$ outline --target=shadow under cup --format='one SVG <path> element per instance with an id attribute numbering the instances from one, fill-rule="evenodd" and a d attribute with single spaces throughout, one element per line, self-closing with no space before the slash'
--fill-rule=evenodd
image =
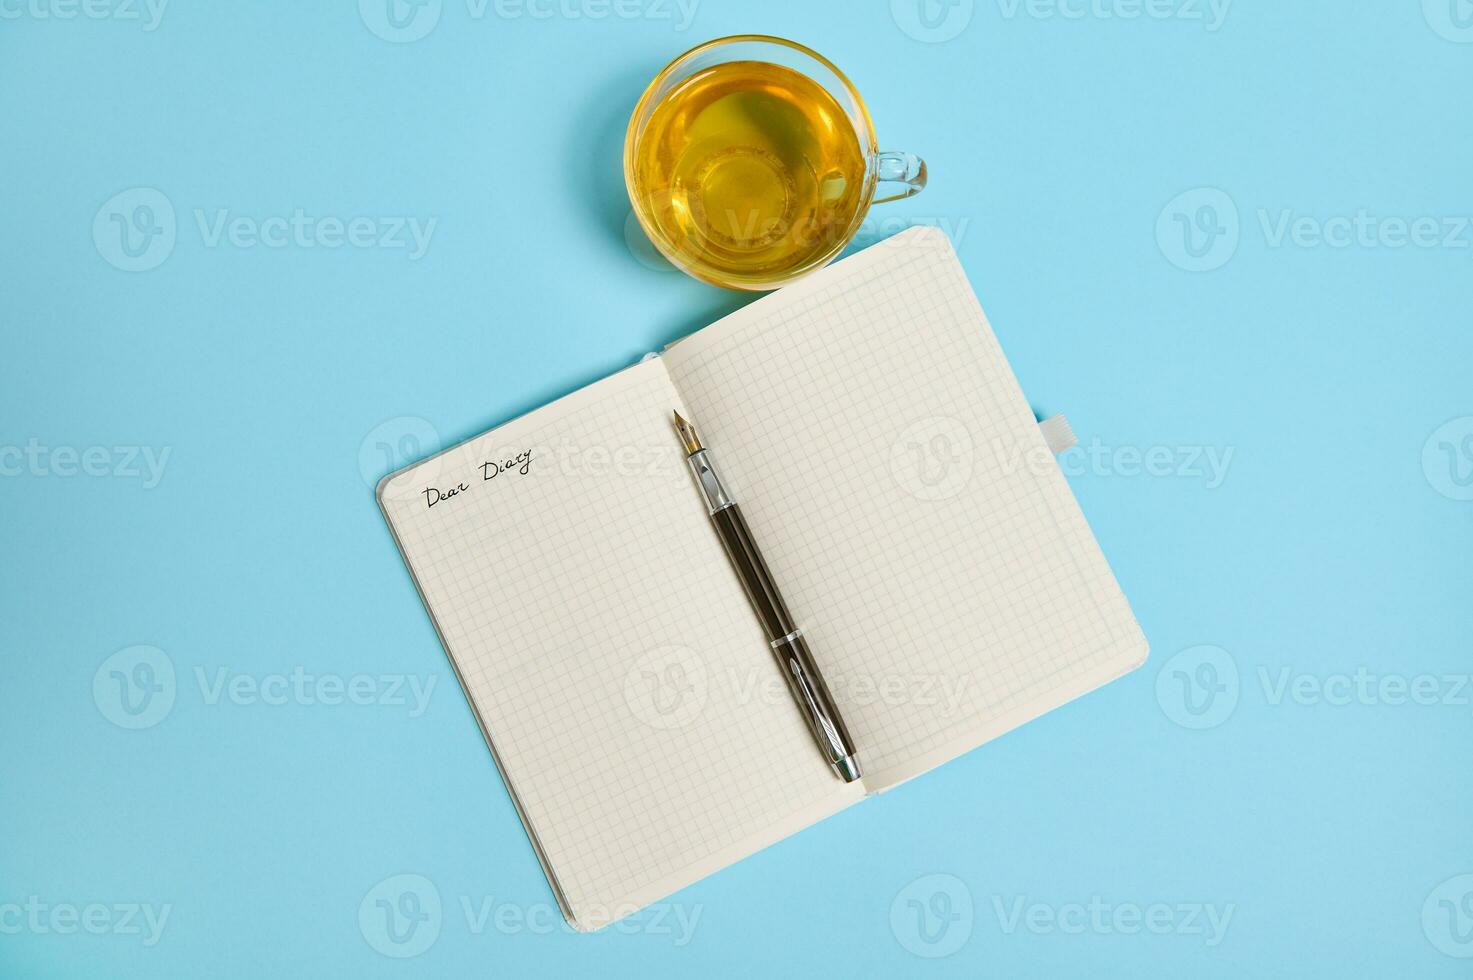
<path id="1" fill-rule="evenodd" d="M 744 35 L 708 41 L 679 56 L 653 79 L 634 110 L 625 139 L 624 175 L 634 212 L 651 243 L 674 265 L 694 277 L 729 289 L 768 290 L 790 282 L 832 261 L 856 234 L 871 204 L 911 197 L 926 185 L 926 164 L 914 154 L 879 151 L 869 113 L 853 84 L 826 58 L 795 42 L 763 35 Z M 881 182 L 897 182 L 897 194 L 876 198 Z"/>

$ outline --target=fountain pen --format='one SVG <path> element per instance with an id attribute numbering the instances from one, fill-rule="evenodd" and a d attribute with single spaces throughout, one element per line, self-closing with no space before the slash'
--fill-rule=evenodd
<path id="1" fill-rule="evenodd" d="M 704 498 L 712 524 L 763 627 L 791 693 L 825 759 L 840 779 L 851 783 L 861 778 L 853 743 L 829 691 L 812 658 L 801 629 L 795 623 L 736 503 L 728 495 L 694 426 L 675 411 L 674 424 L 687 455 L 687 463 Z"/>

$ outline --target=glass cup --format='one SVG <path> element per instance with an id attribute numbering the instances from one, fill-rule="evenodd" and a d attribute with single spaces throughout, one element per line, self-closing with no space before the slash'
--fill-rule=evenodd
<path id="1" fill-rule="evenodd" d="M 909 152 L 880 152 L 869 112 L 854 85 L 827 59 L 799 43 L 766 35 L 739 35 L 708 41 L 677 57 L 654 78 L 636 105 L 627 130 L 624 153 L 625 180 L 635 215 L 652 243 L 674 265 L 694 277 L 727 288 L 759 291 L 773 289 L 830 263 L 856 234 L 871 205 L 910 197 L 924 189 L 927 177 L 925 161 Z M 838 110 L 821 118 L 817 136 L 843 142 L 845 166 L 826 175 L 810 176 L 804 187 L 818 200 L 823 220 L 814 220 L 811 211 L 793 223 L 764 212 L 762 228 L 732 233 L 691 219 L 709 217 L 701 211 L 699 176 L 713 173 L 710 163 L 690 182 L 651 179 L 646 161 L 661 148 L 644 145 L 652 117 L 668 98 L 685 96 L 717 67 L 734 63 L 738 69 L 772 72 L 772 66 L 798 73 L 801 86 L 817 85 L 828 96 L 817 100 Z M 738 149 L 747 155 L 733 158 L 730 148 L 714 155 L 732 161 L 723 177 L 726 187 L 764 186 L 786 202 L 784 187 L 799 191 L 786 165 L 767 149 Z M 749 130 L 783 114 L 732 111 L 724 117 Z M 794 143 L 794 133 L 778 133 L 772 145 L 781 149 Z M 882 183 L 898 185 L 894 193 L 876 197 Z M 752 258 L 759 251 L 775 258 L 764 263 Z M 822 210 L 831 199 L 840 203 Z"/>

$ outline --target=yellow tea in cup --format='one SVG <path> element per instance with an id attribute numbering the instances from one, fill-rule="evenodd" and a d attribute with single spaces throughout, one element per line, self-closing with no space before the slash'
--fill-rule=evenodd
<path id="1" fill-rule="evenodd" d="M 872 200 L 878 179 L 906 182 L 905 197 L 924 186 L 924 164 L 909 154 L 878 154 L 868 116 L 854 89 L 832 65 L 804 47 L 772 38 L 748 36 L 706 43 L 676 60 L 652 83 L 631 121 L 625 152 L 626 179 L 635 211 L 654 244 L 676 265 L 694 276 L 720 285 L 750 289 L 769 289 L 830 261 L 852 237 Z"/>
<path id="2" fill-rule="evenodd" d="M 717 65 L 695 73 L 655 108 L 636 151 L 635 180 L 665 241 L 679 253 L 682 263 L 711 276 L 777 278 L 842 239 L 861 204 L 866 164 L 856 136 L 835 99 L 813 80 L 789 68 L 767 62 L 737 61 Z"/>

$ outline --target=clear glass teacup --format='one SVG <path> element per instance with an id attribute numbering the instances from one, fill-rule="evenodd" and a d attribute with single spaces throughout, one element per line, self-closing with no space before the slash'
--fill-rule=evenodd
<path id="1" fill-rule="evenodd" d="M 763 35 L 742 35 L 707 41 L 675 59 L 654 78 L 634 110 L 625 139 L 624 174 L 633 209 L 646 234 L 667 259 L 692 276 L 723 287 L 752 290 L 774 289 L 832 261 L 856 234 L 871 204 L 911 197 L 926 186 L 926 163 L 911 153 L 879 151 L 870 115 L 854 85 L 826 58 L 795 42 Z M 898 184 L 897 192 L 877 198 L 881 182 Z"/>

